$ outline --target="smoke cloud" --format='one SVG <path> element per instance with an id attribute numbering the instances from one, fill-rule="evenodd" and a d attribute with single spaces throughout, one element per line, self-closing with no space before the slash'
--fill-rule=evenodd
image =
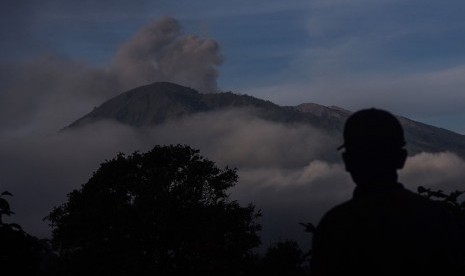
<path id="1" fill-rule="evenodd" d="M 133 37 L 120 46 L 109 65 L 102 68 L 94 66 L 84 60 L 72 60 L 52 54 L 17 63 L 0 63 L 0 131 L 29 131 L 33 130 L 49 132 L 62 128 L 111 97 L 132 88 L 156 81 L 169 81 L 194 88 L 200 92 L 208 93 L 217 91 L 217 68 L 222 62 L 219 45 L 214 40 L 183 34 L 181 26 L 174 18 L 165 18 L 153 22 L 139 30 Z"/>
<path id="2" fill-rule="evenodd" d="M 140 30 L 128 41 L 120 47 L 109 70 L 121 81 L 123 89 L 128 89 L 156 81 L 169 81 L 191 87 L 203 93 L 216 92 L 217 88 L 216 80 L 218 75 L 216 67 L 222 64 L 222 58 L 219 52 L 219 44 L 213 40 L 201 38 L 190 35 L 182 35 L 181 28 L 178 22 L 171 18 L 165 18 L 159 21 L 155 21 Z"/>

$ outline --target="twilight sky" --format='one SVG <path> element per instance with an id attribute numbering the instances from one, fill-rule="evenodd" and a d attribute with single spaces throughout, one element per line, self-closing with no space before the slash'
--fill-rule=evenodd
<path id="1" fill-rule="evenodd" d="M 103 69 L 109 67 L 118 48 L 139 30 L 153 21 L 168 16 L 178 21 L 184 34 L 190 34 L 218 42 L 222 63 L 216 65 L 219 75 L 217 83 L 219 89 L 252 95 L 284 105 L 293 105 L 305 102 L 314 102 L 326 105 L 336 105 L 352 110 L 372 106 L 380 107 L 417 120 L 464 133 L 465 107 L 465 25 L 465 2 L 456 0 L 415 0 L 409 1 L 387 0 L 374 1 L 360 0 L 288 0 L 221 1 L 215 0 L 189 1 L 185 0 L 173 1 L 154 0 L 119 1 L 61 1 L 55 0 L 33 1 L 1 0 L 0 16 L 0 62 L 9 64 L 28 61 L 48 54 L 69 60 L 85 62 L 96 68 Z M 7 79 L 10 70 L 2 66 L 0 74 Z"/>
<path id="2" fill-rule="evenodd" d="M 465 48 L 465 2 L 448 0 L 377 0 L 286 0 L 243 0 L 231 1 L 215 0 L 142 1 L 0 0 L 0 191 L 8 190 L 15 195 L 11 200 L 15 218 L 30 234 L 47 237 L 51 231 L 41 219 L 66 199 L 66 194 L 88 180 L 99 164 L 121 152 L 145 151 L 157 144 L 189 144 L 220 165 L 238 168 L 239 184 L 232 195 L 242 202 L 254 202 L 263 211 L 264 245 L 288 237 L 307 240 L 298 222 L 307 221 L 316 222 L 329 207 L 350 197 L 353 185 L 342 164 L 318 160 L 319 153 L 334 149 L 341 141 L 341 137 L 328 137 L 310 126 L 289 126 L 261 120 L 242 110 L 197 115 L 155 127 L 144 132 L 112 122 L 102 122 L 77 130 L 59 133 L 58 131 L 106 100 L 128 89 L 155 81 L 173 81 L 208 93 L 217 90 L 248 94 L 283 105 L 295 105 L 305 102 L 339 106 L 351 110 L 369 107 L 379 107 L 410 118 L 465 134 Z M 446 190 L 463 189 L 465 162 L 453 153 L 424 153 L 410 157 L 400 177 L 412 191 L 420 185 Z"/>

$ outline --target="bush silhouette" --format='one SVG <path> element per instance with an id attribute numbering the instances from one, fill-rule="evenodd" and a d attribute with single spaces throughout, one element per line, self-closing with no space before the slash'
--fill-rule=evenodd
<path id="1" fill-rule="evenodd" d="M 70 193 L 67 202 L 55 208 L 47 218 L 53 230 L 53 242 L 60 254 L 60 272 L 69 275 L 212 275 L 238 275 L 244 273 L 246 260 L 251 254 L 251 249 L 259 245 L 260 241 L 257 233 L 261 226 L 254 221 L 261 215 L 252 204 L 242 208 L 236 201 L 229 200 L 227 190 L 235 185 L 237 181 L 236 171 L 227 167 L 222 169 L 218 168 L 215 163 L 200 156 L 198 151 L 186 146 L 157 146 L 147 153 L 135 153 L 129 156 L 120 154 L 115 158 L 105 162 L 81 188 Z"/>
<path id="2" fill-rule="evenodd" d="M 40 271 L 40 261 L 41 247 L 38 239 L 26 233 L 21 226 L 15 223 L 8 223 L 4 222 L 4 216 L 10 216 L 14 214 L 11 210 L 8 201 L 4 198 L 13 195 L 7 191 L 4 191 L 0 196 L 0 275 L 11 275 L 15 274 L 22 275 L 39 275 Z"/>

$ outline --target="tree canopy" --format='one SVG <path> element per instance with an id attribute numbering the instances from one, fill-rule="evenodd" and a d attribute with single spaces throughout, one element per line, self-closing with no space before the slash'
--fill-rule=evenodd
<path id="1" fill-rule="evenodd" d="M 53 241 L 60 254 L 62 273 L 69 275 L 98 274 L 111 275 L 144 275 L 156 273 L 160 275 L 211 275 L 219 273 L 223 275 L 237 275 L 243 273 L 243 267 L 253 248 L 259 245 L 260 241 L 258 234 L 260 227 L 256 220 L 260 215 L 252 204 L 244 207 L 229 198 L 227 190 L 235 185 L 238 179 L 235 168 L 218 168 L 215 163 L 199 155 L 199 151 L 183 145 L 157 146 L 145 154 L 136 152 L 128 156 L 121 154 L 103 164 L 81 188 L 71 192 L 66 202 L 53 210 L 47 218 L 53 230 Z"/>

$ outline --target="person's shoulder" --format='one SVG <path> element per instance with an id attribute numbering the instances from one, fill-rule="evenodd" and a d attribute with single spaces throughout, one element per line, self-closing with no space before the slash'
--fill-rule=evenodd
<path id="1" fill-rule="evenodd" d="M 432 200 L 426 197 L 412 191 L 408 189 L 402 189 L 402 193 L 399 194 L 400 198 L 399 199 L 409 203 L 420 208 L 430 209 L 435 210 L 441 211 L 445 211 L 447 210 L 446 206 L 442 203 L 441 202 Z"/>
<path id="2" fill-rule="evenodd" d="M 351 199 L 337 205 L 330 209 L 327 213 L 327 215 L 332 216 L 337 216 L 347 214 L 345 213 L 350 212 L 351 209 L 354 208 L 354 201 Z"/>
<path id="3" fill-rule="evenodd" d="M 404 189 L 403 193 L 400 195 L 401 199 L 398 200 L 398 202 L 403 202 L 403 206 L 402 206 L 407 213 L 414 214 L 418 217 L 423 217 L 427 221 L 431 222 L 435 221 L 441 224 L 446 223 L 449 221 L 454 221 L 454 218 L 450 210 L 445 202 L 433 200 L 421 195 L 407 189 Z"/>
<path id="4" fill-rule="evenodd" d="M 320 221 L 319 225 L 323 226 L 328 224 L 332 224 L 335 222 L 339 223 L 339 222 L 348 218 L 353 211 L 354 207 L 354 203 L 352 199 L 337 205 L 324 214 L 324 215 Z"/>

